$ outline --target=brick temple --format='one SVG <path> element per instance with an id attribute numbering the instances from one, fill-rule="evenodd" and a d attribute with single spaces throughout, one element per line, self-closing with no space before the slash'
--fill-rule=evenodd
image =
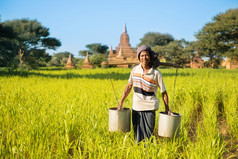
<path id="1" fill-rule="evenodd" d="M 135 49 L 131 47 L 129 40 L 129 36 L 127 32 L 126 24 L 125 23 L 123 33 L 121 34 L 120 41 L 119 45 L 113 50 L 111 46 L 108 57 L 108 61 L 106 64 L 105 62 L 101 64 L 103 64 L 114 65 L 118 67 L 129 68 L 133 66 L 135 64 L 139 64 L 139 61 L 137 57 L 137 53 Z"/>
<path id="2" fill-rule="evenodd" d="M 223 60 L 222 66 L 225 66 L 227 70 L 228 69 L 238 69 L 238 61 L 234 60 L 232 60 L 229 58 L 227 58 L 224 62 Z"/>
<path id="3" fill-rule="evenodd" d="M 203 68 L 204 66 L 204 60 L 199 56 L 198 52 L 197 52 L 195 57 L 191 59 L 193 60 L 190 61 L 190 68 Z"/>
<path id="4" fill-rule="evenodd" d="M 71 53 L 69 53 L 69 57 L 66 64 L 66 69 L 70 69 L 75 68 L 75 65 L 73 61 L 72 62 L 72 57 Z"/>
<path id="5" fill-rule="evenodd" d="M 91 64 L 89 59 L 88 52 L 87 53 L 85 59 L 85 60 L 82 67 L 80 68 L 85 69 L 90 69 L 94 68 Z"/>

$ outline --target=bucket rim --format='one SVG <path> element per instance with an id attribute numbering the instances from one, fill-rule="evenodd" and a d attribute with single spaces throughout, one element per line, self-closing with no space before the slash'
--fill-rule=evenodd
<path id="1" fill-rule="evenodd" d="M 112 107 L 108 109 L 110 110 L 117 111 L 127 111 L 131 109 L 129 108 L 122 107 L 122 109 L 118 110 L 117 109 L 117 107 Z"/>
<path id="2" fill-rule="evenodd" d="M 169 115 L 165 112 L 160 112 L 160 114 L 166 115 L 172 117 L 181 117 L 182 115 L 178 113 L 173 112 L 172 111 L 173 115 Z"/>

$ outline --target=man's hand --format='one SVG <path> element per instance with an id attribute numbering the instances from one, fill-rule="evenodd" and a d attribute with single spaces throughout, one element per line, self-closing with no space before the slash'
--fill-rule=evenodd
<path id="1" fill-rule="evenodd" d="M 122 108 L 122 104 L 123 106 L 122 102 L 120 102 L 117 108 L 117 110 L 121 110 Z"/>
<path id="2" fill-rule="evenodd" d="M 169 109 L 168 114 L 169 115 L 173 115 L 173 114 Z"/>

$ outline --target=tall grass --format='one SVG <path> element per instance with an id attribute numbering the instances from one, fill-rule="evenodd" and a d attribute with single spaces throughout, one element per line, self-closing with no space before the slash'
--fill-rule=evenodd
<path id="1" fill-rule="evenodd" d="M 225 152 L 229 154 L 227 146 L 231 141 L 234 143 L 238 141 L 238 119 L 237 115 L 238 109 L 238 88 L 237 86 L 238 70 L 184 69 L 179 69 L 175 91 L 174 104 L 171 110 L 181 114 L 182 118 L 180 138 L 172 139 L 158 137 L 157 132 L 159 111 L 164 111 L 164 108 L 160 92 L 158 95 L 160 102 L 160 107 L 156 115 L 156 119 L 155 136 L 152 137 L 153 142 L 145 141 L 146 147 L 143 144 L 137 145 L 134 140 L 133 130 L 128 133 L 123 133 L 117 132 L 113 133 L 108 131 L 108 108 L 117 106 L 113 90 L 105 69 L 94 69 L 92 70 L 35 70 L 28 72 L 1 72 L 0 79 L 0 158 L 222 158 Z M 118 98 L 120 98 L 125 87 L 131 70 L 128 69 L 113 68 L 109 70 Z M 175 73 L 175 69 L 161 69 L 171 104 L 173 96 Z M 221 119 L 225 119 L 228 133 L 224 136 L 220 131 L 219 126 Z M 132 102 L 132 92 L 125 101 L 124 106 L 131 108 Z M 235 148 L 236 144 L 230 145 Z M 238 154 L 232 153 L 233 157 Z"/>

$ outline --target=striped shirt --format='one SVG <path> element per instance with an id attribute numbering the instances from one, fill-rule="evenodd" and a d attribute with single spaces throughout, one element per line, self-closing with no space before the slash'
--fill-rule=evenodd
<path id="1" fill-rule="evenodd" d="M 162 77 L 162 75 L 159 70 L 152 68 L 146 73 L 145 74 L 143 70 L 141 64 L 135 66 L 131 72 L 130 77 L 128 81 L 129 83 L 133 84 L 134 93 L 133 98 L 133 104 L 132 109 L 138 111 L 150 111 L 157 110 L 159 107 L 159 101 L 157 97 L 156 96 L 158 86 L 160 89 L 161 94 L 165 91 L 166 91 L 164 83 Z"/>

